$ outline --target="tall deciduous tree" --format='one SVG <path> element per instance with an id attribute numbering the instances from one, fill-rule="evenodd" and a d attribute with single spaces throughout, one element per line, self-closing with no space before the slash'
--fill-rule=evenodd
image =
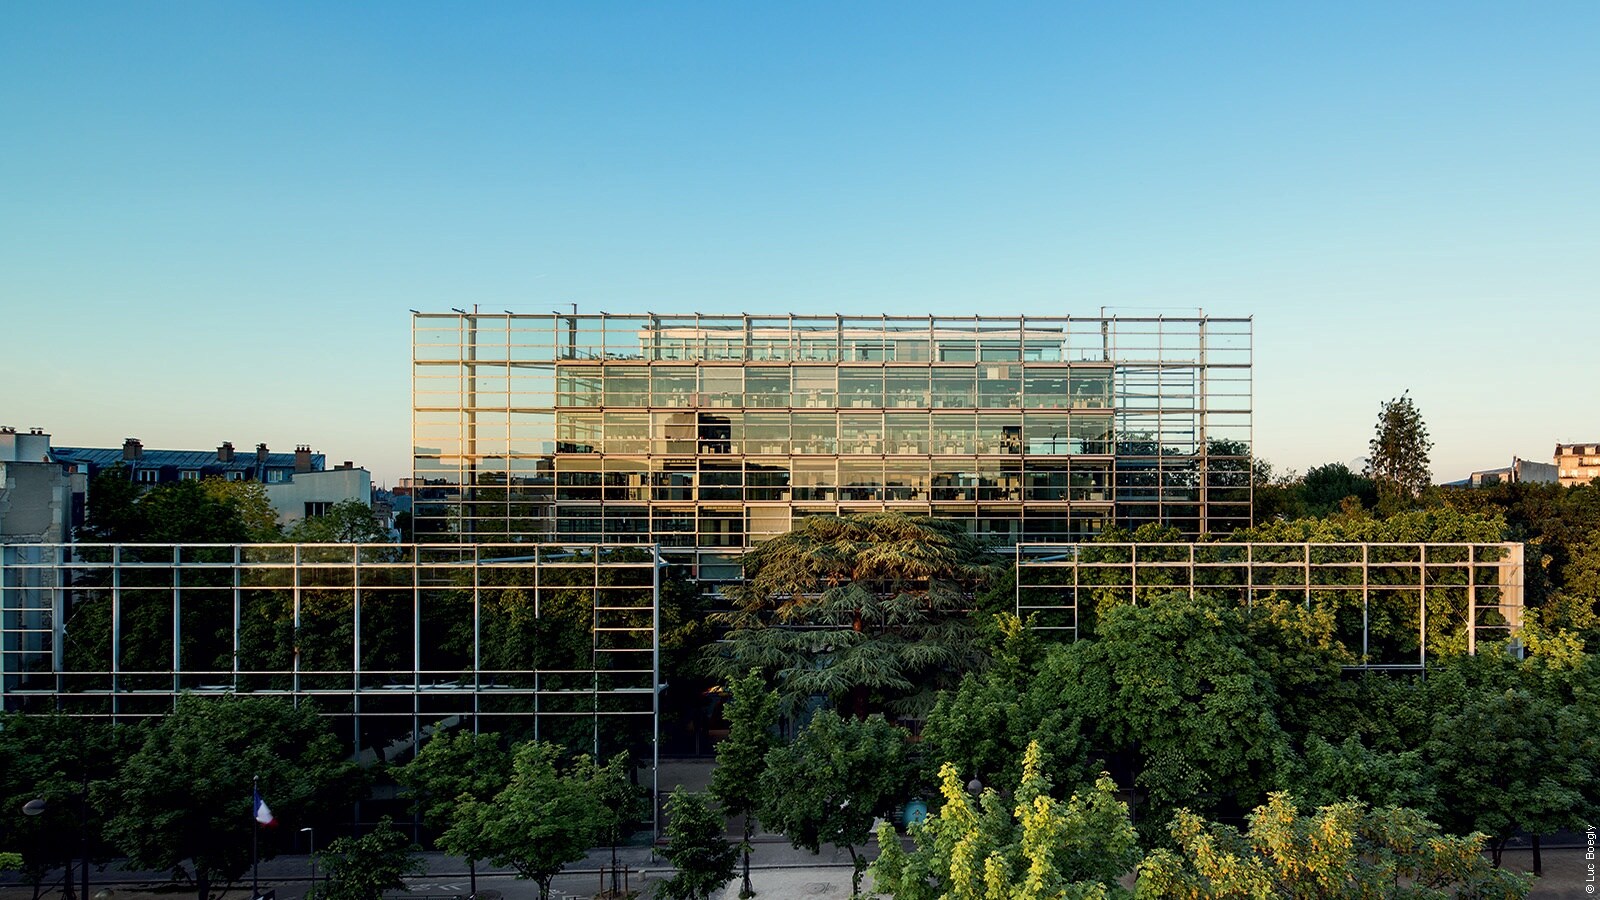
<path id="1" fill-rule="evenodd" d="M 680 785 L 670 796 L 666 805 L 668 821 L 666 832 L 667 840 L 663 853 L 676 869 L 675 874 L 657 887 L 656 896 L 668 900 L 705 900 L 734 877 L 739 848 L 724 838 L 725 825 L 723 818 L 711 809 L 702 795 L 687 792 Z"/>
<path id="2" fill-rule="evenodd" d="M 1486 833 L 1497 865 L 1507 839 L 1522 831 L 1535 836 L 1535 867 L 1540 869 L 1536 837 L 1562 829 L 1581 828 L 1595 810 L 1596 754 L 1600 752 L 1600 702 L 1594 694 L 1600 683 L 1592 661 L 1562 672 L 1546 672 L 1538 658 L 1521 664 L 1488 656 L 1460 659 L 1431 673 L 1426 687 L 1432 709 L 1432 727 L 1423 747 L 1436 775 L 1441 821 L 1449 828 Z"/>
<path id="3" fill-rule="evenodd" d="M 404 880 L 406 876 L 426 874 L 427 869 L 417 847 L 400 831 L 395 828 L 390 818 L 384 817 L 374 829 L 360 837 L 341 837 L 333 841 L 317 855 L 327 873 L 327 880 L 316 889 L 313 895 L 314 900 L 381 900 L 386 891 L 409 891 Z"/>
<path id="4" fill-rule="evenodd" d="M 257 826 L 250 809 L 252 777 L 259 777 L 261 793 L 278 817 L 292 823 L 354 800 L 360 786 L 359 773 L 326 723 L 310 706 L 293 707 L 277 699 L 181 696 L 174 711 L 149 726 L 142 746 L 130 757 L 117 778 L 94 793 L 100 806 L 116 812 L 107 825 L 107 834 L 139 869 L 172 871 L 178 877 L 193 877 L 200 900 L 206 900 L 213 880 L 235 880 L 248 869 L 251 859 L 251 831 Z M 262 855 L 270 857 L 278 850 L 274 831 L 267 831 L 260 840 Z"/>
<path id="5" fill-rule="evenodd" d="M 1020 781 L 1009 807 L 991 787 L 976 799 L 968 795 L 954 766 L 946 762 L 940 772 L 940 791 L 945 801 L 935 816 L 910 828 L 915 850 L 905 853 L 892 827 L 885 823 L 878 829 L 880 855 L 873 866 L 876 888 L 899 900 L 940 900 L 947 897 L 980 900 L 1030 900 L 1048 898 L 1108 898 L 1128 895 L 1117 881 L 1140 861 L 1137 837 L 1125 805 L 1115 798 L 1116 784 L 1102 774 L 1089 789 L 1064 802 L 1050 796 L 1051 781 L 1043 774 L 1039 744 L 1030 742 L 1023 755 Z"/>
<path id="6" fill-rule="evenodd" d="M 1412 399 L 1404 393 L 1399 397 L 1382 404 L 1371 442 L 1365 474 L 1377 483 L 1381 501 L 1386 501 L 1395 508 L 1415 497 L 1431 483 L 1430 454 L 1432 444 L 1420 412 Z"/>
<path id="7" fill-rule="evenodd" d="M 818 713 L 792 744 L 770 751 L 762 778 L 762 822 L 784 833 L 793 846 L 819 852 L 822 842 L 846 849 L 853 861 L 852 896 L 859 896 L 861 876 L 868 862 L 861 852 L 872 835 L 873 820 L 886 815 L 902 797 L 912 775 L 907 733 L 874 714 L 863 720 L 843 719 L 829 709 Z"/>
<path id="8" fill-rule="evenodd" d="M 1097 744 L 1124 753 L 1136 771 L 1135 783 L 1143 789 L 1163 822 L 1165 813 L 1183 804 L 1215 805 L 1235 796 L 1248 803 L 1277 787 L 1292 758 L 1289 740 L 1275 714 L 1279 701 L 1269 675 L 1254 658 L 1242 610 L 1176 594 L 1151 598 L 1148 606 L 1116 606 L 1104 612 L 1094 641 L 1081 641 L 1052 654 L 1029 690 L 1055 694 L 1068 711 L 1097 730 Z"/>
<path id="9" fill-rule="evenodd" d="M 1481 854 L 1482 834 L 1459 838 L 1443 834 L 1419 812 L 1402 808 L 1368 809 L 1360 803 L 1338 803 L 1303 816 L 1288 793 L 1275 793 L 1250 815 L 1247 835 L 1230 826 L 1209 823 L 1187 810 L 1180 810 L 1170 828 L 1177 850 L 1155 849 L 1140 866 L 1136 897 L 1181 900 L 1212 900 L 1218 898 L 1286 898 L 1296 900 L 1355 897 L 1524 898 L 1531 885 L 1525 877 L 1491 867 Z M 1406 894 L 1396 889 L 1403 882 Z"/>
<path id="10" fill-rule="evenodd" d="M 394 773 L 413 801 L 413 808 L 430 827 L 442 832 L 450 828 L 463 799 L 488 801 L 505 788 L 511 773 L 511 756 L 500 743 L 500 735 L 496 733 L 477 734 L 461 731 L 453 733 L 437 732 L 423 746 L 414 759 Z M 476 894 L 476 863 L 479 858 L 469 845 L 452 850 L 468 860 L 472 894 Z"/>
<path id="11" fill-rule="evenodd" d="M 740 845 L 742 860 L 742 882 L 740 896 L 746 898 L 755 896 L 749 877 L 751 843 L 760 804 L 760 779 L 766 767 L 766 757 L 775 745 L 773 731 L 777 722 L 778 695 L 767 688 L 758 671 L 752 671 L 745 676 L 730 682 L 731 698 L 723 711 L 729 723 L 729 734 L 717 746 L 717 763 L 712 772 L 710 793 L 717 800 L 725 814 L 744 817 L 743 838 Z"/>
<path id="12" fill-rule="evenodd" d="M 597 791 L 597 768 L 588 756 L 579 756 L 568 768 L 559 767 L 560 748 L 547 742 L 531 741 L 514 748 L 512 776 L 504 789 L 489 801 L 467 800 L 456 812 L 452 826 L 439 841 L 452 853 L 469 852 L 515 870 L 518 877 L 538 883 L 540 900 L 549 900 L 551 880 L 569 863 L 583 858 L 587 849 L 600 838 L 608 820 Z"/>

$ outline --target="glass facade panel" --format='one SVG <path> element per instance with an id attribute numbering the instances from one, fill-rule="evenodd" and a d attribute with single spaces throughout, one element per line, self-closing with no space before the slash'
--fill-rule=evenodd
<path id="1" fill-rule="evenodd" d="M 976 407 L 975 370 L 971 367 L 935 367 L 931 372 L 933 406 L 937 408 L 968 409 Z"/>
<path id="2" fill-rule="evenodd" d="M 884 377 L 882 368 L 850 366 L 839 369 L 839 401 L 841 407 L 858 408 L 880 408 L 884 406 L 883 399 Z"/>
<path id="3" fill-rule="evenodd" d="M 931 404 L 929 387 L 930 383 L 930 371 L 925 367 L 890 367 L 885 370 L 885 394 L 886 406 L 894 408 L 928 408 Z"/>
<path id="4" fill-rule="evenodd" d="M 791 370 L 787 367 L 753 367 L 746 370 L 744 388 L 746 406 L 761 408 L 783 408 L 791 405 L 791 395 L 792 383 Z"/>

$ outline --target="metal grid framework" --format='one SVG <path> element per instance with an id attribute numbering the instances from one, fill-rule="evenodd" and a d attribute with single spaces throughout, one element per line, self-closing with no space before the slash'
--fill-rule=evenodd
<path id="1" fill-rule="evenodd" d="M 624 748 L 655 768 L 659 705 L 659 557 L 654 548 L 577 545 L 96 545 L 0 544 L 0 708 L 129 719 L 166 713 L 183 693 L 276 696 L 297 704 L 312 700 L 361 758 L 399 758 L 436 727 L 463 727 L 559 741 L 576 751 L 608 754 Z"/>
<path id="2" fill-rule="evenodd" d="M 1018 546 L 1016 604 L 1018 615 L 1038 629 L 1076 640 L 1101 605 L 1156 602 L 1174 592 L 1246 605 L 1288 602 L 1332 611 L 1337 643 L 1352 668 L 1421 669 L 1430 652 L 1476 652 L 1479 642 L 1509 640 L 1523 617 L 1524 545 L 1509 543 L 1158 543 L 1028 544 Z"/>
<path id="3" fill-rule="evenodd" d="M 915 317 L 494 314 L 456 311 L 413 316 L 413 440 L 417 533 L 429 539 L 653 543 L 694 564 L 701 580 L 738 578 L 737 552 L 811 515 L 890 509 L 962 520 L 974 534 L 1002 543 L 1088 538 L 1109 523 L 1168 522 L 1190 533 L 1225 533 L 1248 522 L 1250 505 L 1251 319 L 1205 317 Z"/>

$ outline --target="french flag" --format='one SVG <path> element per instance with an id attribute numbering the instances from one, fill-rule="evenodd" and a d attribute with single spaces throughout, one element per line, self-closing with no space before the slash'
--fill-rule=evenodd
<path id="1" fill-rule="evenodd" d="M 267 803 L 260 794 L 258 789 L 253 789 L 253 803 L 252 807 L 254 819 L 261 825 L 269 827 L 275 826 L 277 822 Z"/>

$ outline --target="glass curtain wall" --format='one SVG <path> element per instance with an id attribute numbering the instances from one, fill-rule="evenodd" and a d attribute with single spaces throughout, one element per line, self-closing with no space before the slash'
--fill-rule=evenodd
<path id="1" fill-rule="evenodd" d="M 657 543 L 670 548 L 711 547 L 718 567 L 726 552 L 779 532 L 800 515 L 892 508 L 962 520 L 970 530 L 1002 542 L 1088 538 L 1109 523 L 1169 522 L 1190 533 L 1224 533 L 1249 522 L 1251 321 L 1213 318 L 917 318 L 828 316 L 498 315 L 457 313 L 414 316 L 413 418 L 415 525 L 424 539 Z"/>

